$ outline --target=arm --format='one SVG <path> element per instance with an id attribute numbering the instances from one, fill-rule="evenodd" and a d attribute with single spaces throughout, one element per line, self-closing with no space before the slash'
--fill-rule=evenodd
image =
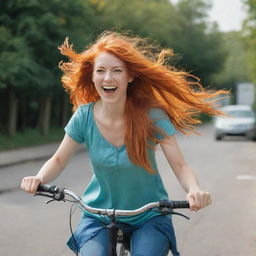
<path id="1" fill-rule="evenodd" d="M 70 159 L 78 149 L 80 144 L 76 142 L 72 139 L 66 134 L 63 139 L 59 147 L 55 153 L 42 167 L 36 176 L 34 176 L 24 177 L 21 184 L 21 188 L 27 192 L 30 193 L 35 194 L 37 189 L 38 185 L 42 183 L 47 183 L 58 177 L 68 163 Z"/>
<path id="2" fill-rule="evenodd" d="M 186 162 L 178 145 L 174 136 L 169 136 L 161 143 L 161 147 L 165 155 L 177 178 L 185 191 L 188 193 L 187 196 L 188 202 L 189 200 L 191 210 L 195 210 L 196 211 L 206 206 L 211 203 L 211 198 L 209 193 L 201 190 L 199 183 L 196 176 L 194 172 Z"/>

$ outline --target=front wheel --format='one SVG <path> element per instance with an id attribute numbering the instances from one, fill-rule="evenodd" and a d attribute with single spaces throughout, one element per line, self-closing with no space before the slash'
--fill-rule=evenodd
<path id="1" fill-rule="evenodd" d="M 125 249 L 125 246 L 121 243 L 117 243 L 116 249 L 117 255 L 118 256 L 130 256 L 130 255 L 129 251 Z"/>

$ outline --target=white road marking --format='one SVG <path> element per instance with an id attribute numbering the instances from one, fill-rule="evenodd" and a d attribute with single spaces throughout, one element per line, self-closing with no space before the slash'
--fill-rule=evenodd
<path id="1" fill-rule="evenodd" d="M 236 178 L 238 180 L 256 180 L 256 175 L 237 175 Z"/>

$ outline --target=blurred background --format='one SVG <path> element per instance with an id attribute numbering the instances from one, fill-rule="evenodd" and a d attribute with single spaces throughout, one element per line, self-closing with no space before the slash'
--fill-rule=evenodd
<path id="1" fill-rule="evenodd" d="M 142 0 L 138 1 L 132 0 L 53 0 L 49 1 L 33 0 L 9 0 L 0 2 L 0 38 L 1 42 L 0 63 L 0 150 L 9 149 L 59 140 L 63 135 L 63 128 L 71 114 L 71 108 L 68 97 L 61 85 L 60 80 L 61 73 L 58 67 L 58 63 L 63 60 L 57 48 L 68 36 L 77 51 L 81 51 L 104 30 L 113 28 L 119 31 L 128 30 L 134 34 L 155 40 L 163 47 L 172 48 L 176 55 L 173 60 L 173 66 L 184 69 L 201 78 L 202 84 L 206 87 L 231 90 L 231 97 L 226 103 L 237 104 L 237 87 L 239 83 L 254 83 L 256 79 L 256 49 L 255 45 L 256 29 L 255 19 L 256 11 L 255 1 L 249 0 L 232 0 L 228 1 L 214 0 Z M 256 95 L 251 90 L 253 97 Z"/>
<path id="2" fill-rule="evenodd" d="M 256 56 L 256 0 L 63 0 L 0 0 L 0 210 L 1 216 L 0 255 L 10 256 L 17 255 L 68 256 L 73 254 L 65 245 L 65 240 L 71 235 L 68 227 L 69 207 L 65 204 L 51 204 L 47 207 L 42 206 L 45 200 L 21 192 L 19 188 L 22 177 L 37 173 L 44 162 L 39 159 L 45 159 L 55 151 L 64 133 L 63 128 L 72 114 L 72 107 L 60 81 L 61 73 L 57 65 L 63 58 L 59 52 L 58 48 L 68 36 L 76 51 L 80 52 L 102 32 L 107 29 L 125 31 L 157 41 L 162 47 L 172 48 L 176 54 L 172 64 L 199 77 L 204 87 L 214 89 L 224 89 L 232 91 L 229 97 L 222 101 L 220 106 L 233 105 L 246 105 L 255 112 Z M 254 256 L 256 249 L 256 223 L 255 219 L 256 201 L 256 145 L 253 137 L 236 136 L 223 138 L 225 132 L 235 132 L 255 124 L 255 114 L 250 114 L 250 119 L 241 118 L 232 123 L 224 124 L 220 122 L 214 126 L 211 117 L 202 116 L 203 125 L 198 128 L 202 136 L 185 136 L 177 133 L 177 138 L 187 161 L 196 171 L 203 188 L 211 192 L 213 199 L 213 205 L 197 213 L 186 213 L 192 218 L 189 222 L 174 216 L 179 249 L 182 256 Z M 56 185 L 65 186 L 80 195 L 91 178 L 91 172 L 86 151 L 81 150 L 63 173 L 56 181 Z M 185 195 L 160 151 L 158 157 L 160 171 L 171 198 L 184 200 Z M 79 210 L 74 216 L 74 225 L 79 219 Z"/>

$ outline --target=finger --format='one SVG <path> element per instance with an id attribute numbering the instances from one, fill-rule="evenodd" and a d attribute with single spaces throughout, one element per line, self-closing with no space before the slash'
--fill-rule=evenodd
<path id="1" fill-rule="evenodd" d="M 20 186 L 23 191 L 24 189 L 24 182 L 25 184 L 24 177 L 21 182 L 21 186 Z"/>
<path id="2" fill-rule="evenodd" d="M 26 184 L 26 192 L 31 193 L 31 189 L 32 183 L 31 179 L 27 179 Z"/>
<path id="3" fill-rule="evenodd" d="M 196 206 L 195 199 L 193 194 L 189 193 L 187 197 L 187 198 L 189 202 L 190 208 L 192 211 L 196 211 Z"/>
<path id="4" fill-rule="evenodd" d="M 27 177 L 25 181 L 25 191 L 29 193 L 32 193 L 33 179 L 32 177 Z"/>
<path id="5" fill-rule="evenodd" d="M 203 204 L 202 199 L 202 194 L 199 190 L 197 193 L 196 191 L 194 198 L 195 196 L 195 202 L 197 210 L 201 209 Z"/>
<path id="6" fill-rule="evenodd" d="M 31 187 L 31 193 L 36 194 L 37 189 L 39 184 L 39 180 L 37 179 L 33 179 Z"/>
<path id="7" fill-rule="evenodd" d="M 207 205 L 211 204 L 212 201 L 211 198 L 210 194 L 207 192 L 203 192 L 202 196 L 201 197 L 201 206 L 202 208 L 207 206 Z"/>
<path id="8" fill-rule="evenodd" d="M 211 204 L 212 202 L 212 200 L 210 195 L 207 191 L 205 194 L 205 202 L 206 206 Z"/>
<path id="9" fill-rule="evenodd" d="M 27 185 L 28 183 L 27 178 L 23 178 L 22 185 L 23 190 L 27 192 Z"/>

